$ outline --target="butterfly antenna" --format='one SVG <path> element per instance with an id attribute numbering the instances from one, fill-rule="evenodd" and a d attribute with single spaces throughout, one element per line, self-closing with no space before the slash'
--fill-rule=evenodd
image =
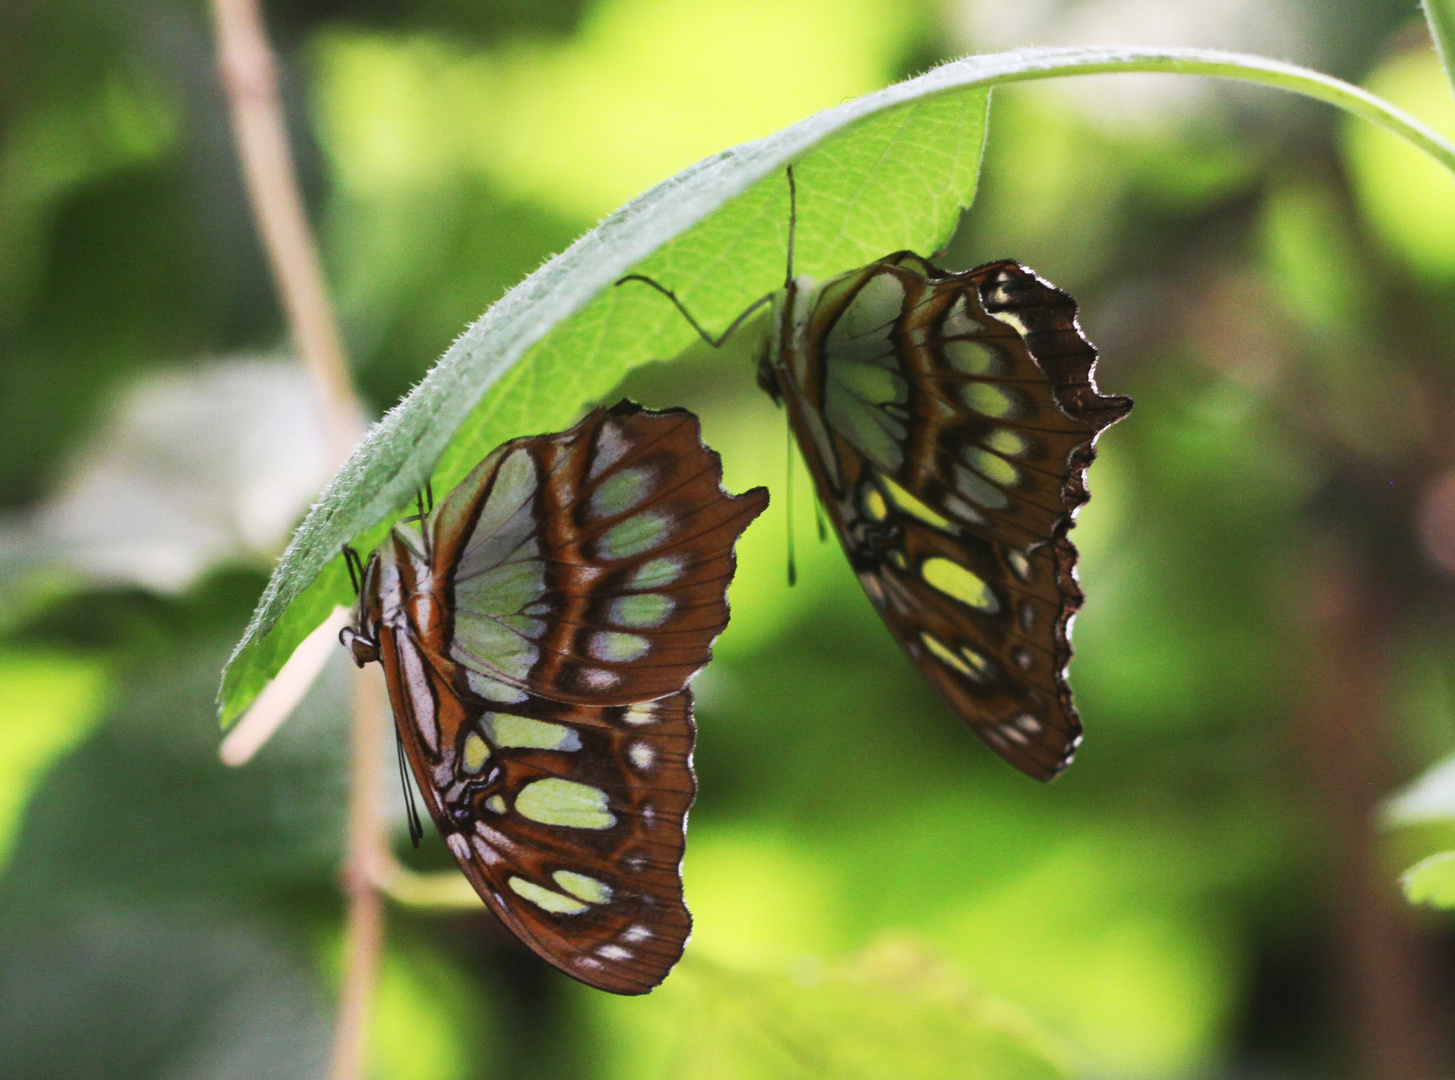
<path id="1" fill-rule="evenodd" d="M 432 493 L 430 494 L 429 507 L 426 509 L 425 498 L 425 489 L 419 489 L 416 494 L 416 504 L 417 514 L 415 518 L 421 525 L 421 536 L 426 560 L 432 562 L 433 558 L 431 548 L 429 531 L 425 519 L 433 504 Z"/>
<path id="2" fill-rule="evenodd" d="M 410 782 L 405 751 L 401 736 L 396 727 L 396 749 L 401 782 L 406 806 L 406 816 L 412 846 L 417 849 L 424 834 L 422 823 L 414 798 L 413 788 Z"/>
<path id="3" fill-rule="evenodd" d="M 361 573 L 356 568 L 356 561 L 361 561 L 356 551 L 349 544 L 342 545 L 342 550 L 355 594 L 359 595 L 361 591 Z"/>
<path id="4" fill-rule="evenodd" d="M 631 274 L 618 279 L 614 285 L 619 286 L 629 281 L 639 281 L 648 285 L 667 297 L 702 339 L 713 348 L 720 348 L 745 321 L 761 307 L 773 299 L 773 293 L 768 293 L 756 300 L 737 316 L 724 332 L 717 336 L 711 335 L 694 317 L 671 289 L 644 275 Z"/>
<path id="5" fill-rule="evenodd" d="M 791 423 L 787 424 L 785 500 L 787 543 L 787 578 L 789 587 L 796 586 L 797 576 L 793 522 L 793 436 Z"/>
<path id="6" fill-rule="evenodd" d="M 426 501 L 426 514 L 433 511 L 435 503 L 433 494 L 431 481 L 427 480 L 424 489 Z"/>
<path id="7" fill-rule="evenodd" d="M 785 287 L 791 286 L 794 278 L 794 261 L 797 211 L 796 204 L 796 185 L 792 165 L 786 169 L 790 199 L 789 229 L 788 233 Z"/>

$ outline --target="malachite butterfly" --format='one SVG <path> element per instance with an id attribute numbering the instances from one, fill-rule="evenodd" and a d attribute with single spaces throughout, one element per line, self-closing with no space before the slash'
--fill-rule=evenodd
<path id="1" fill-rule="evenodd" d="M 728 328 L 729 334 L 759 305 L 772 302 L 771 325 L 759 352 L 758 382 L 786 411 L 819 495 L 863 588 L 899 643 L 949 705 L 1001 756 L 1034 779 L 1051 780 L 1070 763 L 1083 733 L 1066 677 L 1073 619 L 1084 599 L 1076 578 L 1077 550 L 1066 535 L 1087 496 L 1086 475 L 1099 433 L 1129 413 L 1131 399 L 1099 394 L 1093 377 L 1098 353 L 1079 329 L 1075 300 L 1014 260 L 997 261 L 963 273 L 947 273 L 911 251 L 898 252 L 822 283 L 792 273 L 796 196 L 791 217 L 785 287 L 755 304 Z M 666 295 L 710 344 L 722 344 L 699 326 L 667 286 L 632 274 Z"/>
<path id="2" fill-rule="evenodd" d="M 350 551 L 360 589 L 352 623 L 340 636 L 359 665 L 378 660 L 383 666 L 401 744 L 432 817 L 469 880 L 495 915 L 538 955 L 583 982 L 619 994 L 640 994 L 660 983 L 681 955 L 691 928 L 680 877 L 687 814 L 695 794 L 691 678 L 707 663 L 713 642 L 726 625 L 736 539 L 769 502 L 762 487 L 734 497 L 722 490 L 719 457 L 702 444 L 697 418 L 685 410 L 648 411 L 626 402 L 593 412 L 566 433 L 514 439 L 491 453 L 437 506 L 398 525 L 362 567 Z"/>

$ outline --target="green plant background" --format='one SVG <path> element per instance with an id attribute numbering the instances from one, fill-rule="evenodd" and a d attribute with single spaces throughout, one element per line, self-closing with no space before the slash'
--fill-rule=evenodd
<path id="1" fill-rule="evenodd" d="M 616 387 L 562 359 L 532 394 L 565 423 L 587 400 L 621 395 L 697 409 L 733 490 L 768 483 L 775 503 L 743 540 L 731 625 L 699 686 L 701 788 L 685 869 L 696 934 L 681 970 L 646 999 L 610 999 L 548 971 L 480 915 L 442 916 L 394 908 L 372 1051 L 376 1077 L 431 1080 L 473 1077 L 1343 1076 L 1371 1051 L 1357 1018 L 1368 979 L 1349 955 L 1373 939 L 1350 911 L 1351 858 L 1389 856 L 1383 879 L 1450 844 L 1428 821 L 1383 838 L 1347 812 L 1348 775 L 1327 765 L 1341 732 L 1319 687 L 1346 659 L 1330 642 L 1330 577 L 1368 599 L 1368 740 L 1337 761 L 1368 767 L 1364 809 L 1451 751 L 1450 572 L 1438 559 L 1439 482 L 1452 469 L 1449 344 L 1455 334 L 1455 186 L 1390 135 L 1268 91 L 1106 77 L 995 91 L 979 195 L 942 258 L 956 268 L 1011 254 L 1074 293 L 1103 355 L 1102 388 L 1136 397 L 1137 411 L 1105 437 L 1077 537 L 1087 593 L 1072 674 L 1089 737 L 1072 771 L 1048 788 L 1013 775 L 946 712 L 894 648 L 833 547 L 817 545 L 808 501 L 795 505 L 801 584 L 785 588 L 782 417 L 753 385 L 749 341 L 716 353 L 696 347 L 651 297 L 636 298 L 647 364 Z M 0 1076 L 318 1076 L 326 1049 L 341 924 L 335 881 L 344 802 L 346 674 L 338 663 L 253 765 L 228 771 L 216 761 L 215 685 L 271 569 L 264 559 L 220 562 L 179 594 L 92 584 L 0 565 Z M 378 412 L 396 403 L 490 302 L 629 198 L 703 156 L 772 132 L 971 48 L 1001 47 L 974 6 L 892 0 L 304 3 L 270 5 L 307 186 L 361 387 Z M 277 348 L 283 331 L 232 162 L 201 7 L 162 0 L 113 4 L 12 4 L 0 51 L 0 498 L 16 522 L 53 499 L 131 381 L 145 372 L 201 370 L 218 355 Z M 1288 2 L 1302 61 L 1368 86 L 1450 135 L 1455 108 L 1423 29 L 1396 3 Z M 1432 1002 L 1451 979 L 1448 924 L 1400 910 L 1386 907 L 1420 961 L 1397 971 Z M 943 208 L 921 222 L 852 218 L 865 246 L 905 230 L 926 246 L 946 238 L 954 218 Z M 1406 1025 L 1437 1059 L 1446 1027 L 1417 1014 Z M 766 237 L 781 236 L 781 186 L 762 187 Z M 690 299 L 712 321 L 740 306 L 717 292 Z M 1068 24 L 1100 6 L 1116 32 L 1116 5 L 1063 4 Z M 517 432 L 503 413 L 478 431 L 482 444 Z M 863 256 L 825 252 L 801 236 L 807 266 Z M 443 869 L 449 856 L 432 840 L 411 860 Z M 771 243 L 746 258 L 771 268 Z"/>

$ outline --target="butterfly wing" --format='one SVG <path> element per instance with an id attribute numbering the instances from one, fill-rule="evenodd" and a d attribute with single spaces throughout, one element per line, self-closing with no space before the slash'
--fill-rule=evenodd
<path id="1" fill-rule="evenodd" d="M 1071 655 L 1070 623 L 1083 598 L 1075 578 L 1076 550 L 1065 535 L 1086 495 L 1085 478 L 1097 434 L 1131 409 L 1129 399 L 1099 395 L 1092 378 L 1096 352 L 1078 330 L 1074 300 L 1013 261 L 994 263 L 963 274 L 945 275 L 914 254 L 901 252 L 837 279 L 803 301 L 802 328 L 771 368 L 821 495 L 859 578 L 894 635 L 950 704 L 1000 754 L 1031 777 L 1050 780 L 1068 764 L 1082 732 L 1064 674 Z"/>
<path id="2" fill-rule="evenodd" d="M 694 737 L 691 696 L 687 691 L 633 706 L 600 708 L 562 703 L 533 695 L 507 706 L 481 699 L 468 689 L 469 672 L 422 641 L 406 621 L 382 627 L 380 651 L 398 730 L 428 809 L 465 874 L 492 912 L 537 954 L 566 973 L 597 988 L 621 994 L 642 994 L 661 982 L 680 957 L 691 928 L 680 877 L 687 813 L 696 792 L 691 760 Z"/>
<path id="3" fill-rule="evenodd" d="M 511 704 L 536 694 L 560 701 L 599 707 L 645 701 L 678 692 L 709 659 L 711 646 L 728 619 L 726 589 L 734 571 L 733 543 L 769 501 L 765 488 L 732 497 L 722 490 L 719 457 L 702 444 L 697 418 L 681 408 L 652 413 L 625 401 L 611 410 L 597 410 L 574 428 L 559 435 L 514 440 L 493 453 L 440 505 L 426 525 L 435 580 L 449 590 L 451 618 L 449 656 L 473 674 L 473 689 L 485 698 Z"/>

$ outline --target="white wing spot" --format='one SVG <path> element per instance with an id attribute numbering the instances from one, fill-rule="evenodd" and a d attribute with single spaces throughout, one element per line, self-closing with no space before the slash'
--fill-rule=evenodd
<path id="1" fill-rule="evenodd" d="M 1031 632 L 1035 623 L 1036 614 L 1033 602 L 1029 600 L 1025 600 L 1021 602 L 1020 611 L 1020 619 L 1023 630 L 1027 633 Z"/>
<path id="2" fill-rule="evenodd" d="M 616 673 L 605 669 L 589 668 L 582 668 L 581 677 L 588 687 L 595 689 L 607 689 L 619 682 L 620 676 Z"/>
<path id="3" fill-rule="evenodd" d="M 1030 671 L 1034 665 L 1034 657 L 1031 650 L 1023 646 L 1017 646 L 1012 651 L 1011 655 L 1016 664 L 1023 670 Z"/>
<path id="4" fill-rule="evenodd" d="M 652 938 L 653 934 L 648 928 L 640 924 L 634 924 L 626 929 L 621 935 L 621 940 L 630 943 L 637 943 Z"/>
<path id="5" fill-rule="evenodd" d="M 627 708 L 622 717 L 624 722 L 633 726 L 642 726 L 654 723 L 658 720 L 656 702 L 647 702 L 632 705 Z"/>
<path id="6" fill-rule="evenodd" d="M 1029 735 L 1033 735 L 1037 734 L 1042 730 L 1043 726 L 1039 720 L 1029 714 L 1020 714 L 1013 722 L 1016 726 Z"/>
<path id="7" fill-rule="evenodd" d="M 1001 311 L 995 313 L 994 317 L 1013 328 L 1024 337 L 1030 333 L 1029 326 L 1013 311 Z M 1008 292 L 1002 288 L 999 292 L 997 298 L 1003 302 L 1007 302 L 1009 298 Z"/>
<path id="8" fill-rule="evenodd" d="M 654 763 L 656 754 L 655 750 L 650 744 L 643 742 L 636 742 L 628 750 L 628 756 L 634 767 L 640 771 L 645 771 L 650 769 Z"/>
<path id="9" fill-rule="evenodd" d="M 948 312 L 942 325 L 942 333 L 947 336 L 962 336 L 976 334 L 983 332 L 981 324 L 970 316 L 966 299 L 962 294 L 954 303 Z"/>
<path id="10" fill-rule="evenodd" d="M 609 943 L 599 947 L 596 951 L 601 956 L 609 960 L 622 961 L 630 959 L 632 955 L 630 951 L 614 944 Z"/>
<path id="11" fill-rule="evenodd" d="M 479 836 L 470 836 L 471 844 L 479 858 L 488 866 L 494 866 L 502 861 L 502 856 L 494 847 Z"/>
<path id="12" fill-rule="evenodd" d="M 1014 550 L 1007 550 L 1004 555 L 1015 575 L 1025 582 L 1030 582 L 1032 569 L 1030 561 L 1024 553 Z"/>
<path id="13" fill-rule="evenodd" d="M 622 458 L 630 448 L 630 443 L 618 426 L 610 422 L 605 422 L 598 433 L 596 453 L 589 471 L 588 479 L 594 479 Z"/>

